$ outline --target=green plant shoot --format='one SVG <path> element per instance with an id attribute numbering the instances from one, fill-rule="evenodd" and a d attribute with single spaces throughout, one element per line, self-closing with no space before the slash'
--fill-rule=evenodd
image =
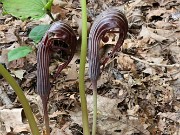
<path id="1" fill-rule="evenodd" d="M 10 74 L 3 66 L 3 65 L 0 64 L 0 73 L 11 86 L 17 95 L 22 105 L 26 116 L 28 120 L 29 126 L 30 124 L 31 131 L 33 135 L 40 135 L 38 128 L 33 115 L 32 111 L 28 102 L 22 90 L 15 80 Z"/>

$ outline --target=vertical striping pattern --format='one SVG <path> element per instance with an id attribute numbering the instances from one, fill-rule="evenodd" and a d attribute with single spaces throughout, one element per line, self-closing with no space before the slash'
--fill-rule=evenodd
<path id="1" fill-rule="evenodd" d="M 88 51 L 89 72 L 89 76 L 91 80 L 97 80 L 99 76 L 100 72 L 100 59 L 101 59 L 99 55 L 99 45 L 100 41 L 105 34 L 109 31 L 114 28 L 119 28 L 119 38 L 117 42 L 117 43 L 113 49 L 111 54 L 106 58 L 105 59 L 102 64 L 104 65 L 107 61 L 116 51 L 120 51 L 120 48 L 123 43 L 125 38 L 127 34 L 128 28 L 128 23 L 126 18 L 123 13 L 116 9 L 108 9 L 100 14 L 94 22 L 92 26 L 89 34 Z"/>
<path id="2" fill-rule="evenodd" d="M 50 51 L 48 47 L 43 44 L 39 44 L 39 46 L 37 54 L 37 93 L 40 95 L 49 95 L 50 89 L 49 75 L 49 71 L 50 55 Z"/>
<path id="3" fill-rule="evenodd" d="M 44 114 L 44 118 L 46 129 L 47 134 L 50 134 L 49 121 L 48 113 L 47 109 L 47 105 L 49 97 L 50 89 L 49 71 L 50 57 L 53 52 L 55 52 L 59 54 L 61 56 L 59 53 L 64 51 L 67 56 L 67 60 L 61 65 L 59 66 L 55 76 L 54 79 L 55 79 L 62 70 L 64 68 L 67 66 L 73 57 L 76 49 L 77 41 L 76 36 L 72 28 L 68 25 L 62 22 L 56 22 L 52 24 L 52 25 L 49 29 L 45 34 L 42 40 L 39 44 L 37 55 L 37 92 L 40 96 L 42 101 Z M 62 46 L 64 45 L 64 42 L 66 46 Z"/>
<path id="4" fill-rule="evenodd" d="M 49 29 L 45 34 L 42 40 L 39 44 L 37 55 L 37 92 L 42 98 L 42 96 L 46 96 L 48 100 L 48 98 L 50 91 L 49 71 L 50 57 L 53 52 L 57 52 L 61 50 L 65 51 L 68 56 L 68 58 L 63 64 L 59 66 L 55 75 L 54 78 L 56 78 L 61 71 L 67 66 L 73 57 L 76 49 L 77 41 L 76 36 L 73 30 L 68 24 L 59 21 L 52 24 L 52 25 Z M 56 40 L 61 41 L 68 45 L 67 49 L 62 46 L 57 46 L 54 41 L 58 41 Z"/>

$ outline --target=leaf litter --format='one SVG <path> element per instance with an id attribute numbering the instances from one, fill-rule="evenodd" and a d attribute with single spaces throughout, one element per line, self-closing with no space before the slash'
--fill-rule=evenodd
<path id="1" fill-rule="evenodd" d="M 114 0 L 106 0 L 104 1 L 98 0 L 98 2 L 88 1 L 88 28 L 92 25 L 94 19 L 100 12 L 108 7 L 110 8 L 114 7 L 122 9 L 128 19 L 129 25 L 129 33 L 120 52 L 109 60 L 98 81 L 98 108 L 97 135 L 131 135 L 135 134 L 144 135 L 156 134 L 160 135 L 166 134 L 175 135 L 179 133 L 180 89 L 180 32 L 180 20 L 178 15 L 180 7 L 180 1 L 176 0 L 164 0 L 160 1 L 154 0 L 131 0 L 133 1 L 125 0 L 121 2 Z M 40 128 L 43 129 L 43 124 L 42 107 L 36 91 L 36 49 L 30 54 L 22 59 L 11 62 L 7 61 L 8 48 L 14 48 L 14 45 L 21 45 L 23 42 L 36 48 L 33 43 L 28 37 L 29 31 L 38 24 L 49 24 L 51 20 L 47 16 L 38 21 L 27 21 L 23 22 L 16 19 L 9 15 L 0 16 L 0 61 L 5 64 L 8 69 L 23 89 L 32 109 Z M 62 71 L 59 77 L 52 85 L 49 103 L 50 126 L 52 129 L 52 135 L 72 135 L 83 135 L 82 130 L 82 126 L 80 102 L 78 83 L 79 57 L 79 50 L 76 55 L 66 69 Z M 9 130 L 7 119 L 1 119 L 0 130 L 0 134 L 17 133 L 29 134 L 29 130 L 27 124 L 19 120 L 23 119 L 21 115 L 22 107 L 12 89 L 2 77 L 0 77 L 1 83 L 1 90 L 6 96 L 6 101 L 0 96 L 0 112 L 8 110 L 8 105 L 12 107 L 10 114 L 17 109 L 21 110 L 17 116 L 18 121 L 14 121 Z M 79 1 L 73 1 L 55 0 L 52 8 L 53 14 L 57 19 L 61 19 L 65 22 L 71 25 L 77 34 L 77 37 L 81 37 L 81 13 Z M 86 71 L 85 82 L 87 97 L 90 126 L 92 126 L 92 95 L 91 84 L 87 74 L 88 68 L 86 64 Z M 109 38 L 108 42 L 104 42 L 101 46 L 102 50 L 102 56 L 107 55 L 114 45 L 116 36 L 112 34 L 108 34 Z M 50 74 L 53 75 L 57 67 L 61 63 L 57 60 L 52 60 L 50 67 Z M 8 116 L 6 112 L 3 117 Z M 19 129 L 16 127 L 24 127 Z M 52 76 L 50 79 L 53 80 Z"/>

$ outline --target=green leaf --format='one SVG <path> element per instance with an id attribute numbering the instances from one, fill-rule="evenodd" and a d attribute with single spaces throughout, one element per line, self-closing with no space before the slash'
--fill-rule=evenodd
<path id="1" fill-rule="evenodd" d="M 14 49 L 8 52 L 8 60 L 9 62 L 15 60 L 16 60 L 23 57 L 27 56 L 28 53 L 32 52 L 32 48 L 28 46 L 21 46 L 19 47 Z"/>
<path id="2" fill-rule="evenodd" d="M 50 25 L 39 25 L 35 27 L 34 27 L 29 34 L 29 38 L 33 40 L 35 43 L 38 43 L 42 38 L 47 30 L 49 29 Z"/>
<path id="3" fill-rule="evenodd" d="M 47 0 L 4 0 L 2 1 L 3 3 L 3 12 L 7 14 L 10 14 L 16 17 L 22 19 L 20 20 L 24 20 L 30 17 L 33 19 L 38 19 L 42 17 L 46 14 L 46 10 L 43 8 L 46 6 L 47 2 Z"/>

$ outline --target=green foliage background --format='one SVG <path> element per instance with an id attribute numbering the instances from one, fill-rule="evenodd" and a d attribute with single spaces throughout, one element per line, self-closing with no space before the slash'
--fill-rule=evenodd
<path id="1" fill-rule="evenodd" d="M 10 14 L 16 17 L 21 19 L 22 20 L 28 19 L 29 18 L 34 19 L 38 19 L 44 16 L 47 12 L 48 9 L 49 11 L 53 0 L 48 0 L 50 1 L 46 0 L 0 0 L 3 4 L 3 13 L 6 14 Z"/>

